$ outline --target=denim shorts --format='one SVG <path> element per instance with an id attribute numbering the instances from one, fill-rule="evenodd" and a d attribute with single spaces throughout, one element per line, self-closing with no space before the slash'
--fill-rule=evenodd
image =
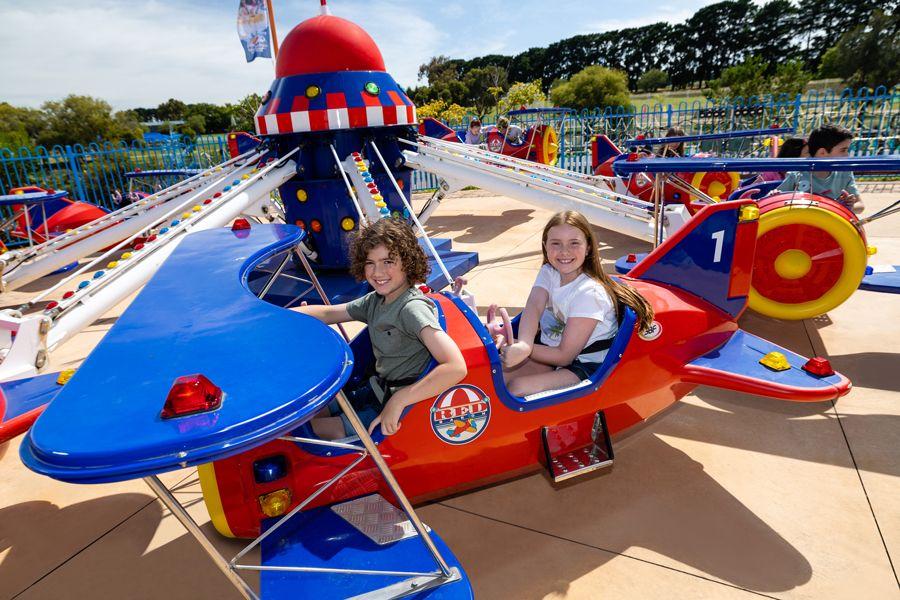
<path id="1" fill-rule="evenodd" d="M 569 370 L 575 374 L 581 380 L 590 379 L 593 374 L 594 374 L 601 364 L 597 362 L 582 362 L 576 358 L 571 364 L 562 368 Z"/>
<path id="2" fill-rule="evenodd" d="M 381 412 L 382 406 L 370 384 L 368 379 L 358 383 L 354 389 L 347 388 L 343 390 L 349 402 L 356 412 L 366 430 L 372 422 Z M 356 435 L 347 417 L 342 411 L 336 398 L 328 403 L 327 407 L 331 416 L 340 416 L 346 437 L 350 437 Z"/>

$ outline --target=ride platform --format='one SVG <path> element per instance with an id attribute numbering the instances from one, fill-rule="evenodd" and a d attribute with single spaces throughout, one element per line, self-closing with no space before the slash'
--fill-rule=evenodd
<path id="1" fill-rule="evenodd" d="M 772 321 L 749 313 L 741 319 L 742 328 L 805 356 L 822 355 L 853 381 L 854 390 L 834 403 L 791 403 L 701 387 L 637 433 L 616 439 L 616 463 L 612 470 L 555 487 L 540 473 L 426 505 L 417 512 L 442 536 L 470 577 L 477 598 L 592 600 L 596 598 L 706 598 L 745 600 L 762 596 L 787 599 L 897 599 L 896 566 L 900 561 L 900 445 L 896 444 L 900 410 L 900 387 L 896 375 L 900 306 L 890 296 L 862 290 L 824 317 L 794 322 Z M 173 516 L 138 481 L 75 487 L 27 471 L 18 456 L 19 438 L 0 448 L 0 599 L 41 600 L 45 598 L 236 599 L 240 597 Z M 541 265 L 540 234 L 551 213 L 505 198 L 468 190 L 447 198 L 427 225 L 453 240 L 455 250 L 478 251 L 482 262 L 467 276 L 481 313 L 493 302 L 518 313 Z M 122 312 L 120 307 L 63 347 L 50 360 L 53 371 L 78 366 Z M 207 531 L 211 530 L 194 468 L 160 476 Z M 610 273 L 617 256 L 647 251 L 649 245 L 605 230 L 597 230 L 605 269 Z M 867 228 L 880 262 L 900 263 L 900 236 L 886 219 Z M 866 205 L 873 211 L 894 200 L 893 194 L 865 194 Z M 224 554 L 241 548 L 237 541 L 216 537 L 215 544 Z M 27 293 L 11 292 L 9 305 L 21 304 Z M 303 360 L 301 343 L 284 360 Z M 134 360 L 130 352 L 112 361 Z"/>

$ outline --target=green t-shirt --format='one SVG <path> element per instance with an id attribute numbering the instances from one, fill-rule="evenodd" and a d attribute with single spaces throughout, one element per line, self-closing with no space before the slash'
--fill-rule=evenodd
<path id="1" fill-rule="evenodd" d="M 432 327 L 437 330 L 441 330 L 438 320 L 436 306 L 416 288 L 411 288 L 390 304 L 384 304 L 384 297 L 373 291 L 347 304 L 347 311 L 352 318 L 367 324 L 376 362 L 375 369 L 379 376 L 390 381 L 400 380 L 420 375 L 432 357 L 420 338 L 420 333 L 426 327 Z"/>
<path id="2" fill-rule="evenodd" d="M 847 171 L 835 171 L 830 173 L 825 177 L 821 177 L 812 172 L 789 172 L 778 188 L 781 192 L 806 192 L 836 200 L 844 190 L 853 195 L 859 195 L 853 172 Z"/>

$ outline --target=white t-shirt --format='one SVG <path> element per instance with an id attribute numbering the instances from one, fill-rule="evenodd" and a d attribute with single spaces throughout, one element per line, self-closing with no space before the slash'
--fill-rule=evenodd
<path id="1" fill-rule="evenodd" d="M 615 308 L 606 290 L 600 283 L 583 273 L 570 283 L 560 286 L 560 272 L 546 263 L 540 269 L 533 287 L 540 287 L 548 291 L 549 299 L 540 319 L 541 343 L 554 347 L 560 345 L 567 318 L 573 317 L 584 317 L 599 320 L 587 342 L 586 347 L 595 341 L 614 337 L 618 327 Z M 602 350 L 594 353 L 578 355 L 578 360 L 585 362 L 601 362 L 608 350 Z"/>

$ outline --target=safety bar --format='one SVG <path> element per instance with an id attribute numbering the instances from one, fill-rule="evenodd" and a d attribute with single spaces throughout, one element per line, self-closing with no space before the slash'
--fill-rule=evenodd
<path id="1" fill-rule="evenodd" d="M 777 135 L 785 133 L 794 133 L 795 127 L 781 127 L 777 128 L 753 129 L 716 133 L 655 138 L 632 139 L 625 141 L 624 147 L 670 143 L 717 140 L 749 137 L 768 136 Z"/>
<path id="2" fill-rule="evenodd" d="M 649 158 L 629 160 L 629 155 L 622 155 L 613 162 L 612 166 L 617 175 L 623 176 L 638 173 L 662 173 L 727 171 L 740 172 L 752 172 L 775 171 L 783 172 L 800 171 L 839 171 L 872 172 L 900 172 L 900 155 L 889 156 L 831 158 L 729 158 L 725 157 L 705 158 Z"/>

